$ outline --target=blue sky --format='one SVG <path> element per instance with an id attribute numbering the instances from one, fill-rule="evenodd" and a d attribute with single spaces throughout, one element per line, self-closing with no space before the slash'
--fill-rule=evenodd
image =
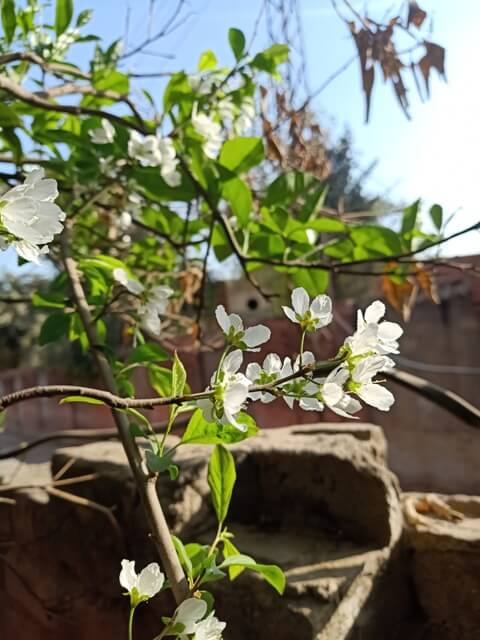
<path id="1" fill-rule="evenodd" d="M 480 63 L 480 3 L 476 0 L 423 0 L 420 4 L 433 18 L 433 40 L 447 48 L 447 85 L 434 75 L 430 101 L 421 103 L 409 78 L 412 121 L 408 121 L 398 107 L 391 88 L 377 79 L 369 125 L 364 123 L 364 107 L 358 67 L 356 61 L 322 92 L 314 103 L 322 125 L 337 135 L 347 126 L 352 130 L 358 159 L 364 166 L 377 159 L 378 164 L 367 186 L 376 193 L 389 193 L 391 198 L 405 202 L 421 197 L 426 207 L 436 201 L 443 206 L 446 215 L 458 211 L 448 228 L 449 234 L 472 224 L 480 218 L 478 200 L 480 127 L 479 123 L 480 105 L 479 69 L 475 66 Z M 250 35 L 261 5 L 260 0 L 189 0 L 188 10 L 193 14 L 185 25 L 167 39 L 156 45 L 155 51 L 172 53 L 176 58 L 171 60 L 150 56 L 137 56 L 129 60 L 128 68 L 136 71 L 195 69 L 200 53 L 209 48 L 213 49 L 221 63 L 230 64 L 232 59 L 227 40 L 228 27 L 235 26 Z M 330 0 L 301 0 L 310 87 L 314 90 L 354 54 L 354 46 L 345 26 L 331 8 Z M 130 6 L 129 46 L 144 39 L 146 31 L 147 0 L 75 0 L 76 11 L 94 7 L 94 14 L 89 31 L 111 41 L 124 34 L 127 6 Z M 444 251 L 447 255 L 479 253 L 480 234 L 475 232 L 446 244 Z M 358 9 L 368 6 L 371 16 L 380 20 L 388 9 L 401 3 L 390 0 L 353 1 Z M 168 7 L 175 6 L 173 0 L 158 3 L 156 19 L 160 25 Z M 265 29 L 261 23 L 255 43 L 260 49 L 266 42 Z M 149 81 L 148 87 L 161 95 L 161 86 Z M 85 50 L 79 45 L 76 56 L 79 63 Z"/>

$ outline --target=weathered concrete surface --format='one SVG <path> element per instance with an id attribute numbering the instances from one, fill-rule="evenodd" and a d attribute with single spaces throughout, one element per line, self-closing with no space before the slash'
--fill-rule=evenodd
<path id="1" fill-rule="evenodd" d="M 480 498 L 460 495 L 449 496 L 413 493 L 403 495 L 406 543 L 411 550 L 411 571 L 419 601 L 429 622 L 427 640 L 473 640 L 480 637 Z M 420 513 L 415 509 L 419 505 Z"/>
<path id="2" fill-rule="evenodd" d="M 259 562 L 278 562 L 287 572 L 287 592 L 282 599 L 255 575 L 242 574 L 234 583 L 215 583 L 218 614 L 229 622 L 226 640 L 265 638 L 307 640 L 384 640 L 398 638 L 399 625 L 416 616 L 403 570 L 405 563 L 398 560 L 402 521 L 397 482 L 385 466 L 385 443 L 379 428 L 368 425 L 323 425 L 294 427 L 265 432 L 261 436 L 231 448 L 237 459 L 238 479 L 228 523 L 241 550 L 255 556 Z M 89 508 L 39 491 L 24 490 L 15 492 L 16 506 L 0 504 L 0 542 L 3 561 L 0 565 L 0 638 L 59 640 L 68 637 L 75 640 L 124 637 L 128 604 L 121 598 L 118 580 L 120 558 L 136 558 L 139 567 L 154 559 L 138 497 L 121 449 L 117 443 L 101 443 L 59 450 L 52 459 L 52 475 L 56 474 L 71 460 L 75 461 L 63 477 L 96 474 L 91 482 L 61 488 L 91 501 Z M 215 524 L 205 477 L 209 446 L 180 447 L 177 458 L 182 473 L 175 483 L 163 477 L 157 486 L 172 530 L 186 542 L 209 535 Z M 153 601 L 140 612 L 136 640 L 150 639 L 161 629 L 160 616 L 171 611 L 172 604 L 168 597 Z M 115 521 L 104 511 L 97 506 L 112 507 Z"/>

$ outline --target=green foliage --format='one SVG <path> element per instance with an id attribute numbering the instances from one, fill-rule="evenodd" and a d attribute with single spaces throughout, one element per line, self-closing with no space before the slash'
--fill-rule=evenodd
<path id="1" fill-rule="evenodd" d="M 234 28 L 230 28 L 228 34 L 228 38 L 230 46 L 234 54 L 235 58 L 237 62 L 243 58 L 245 50 L 246 42 L 245 36 L 241 30 Z"/>
<path id="2" fill-rule="evenodd" d="M 186 372 L 184 367 L 176 352 L 175 351 L 172 370 L 172 396 L 181 396 L 184 392 L 186 384 Z"/>
<path id="3" fill-rule="evenodd" d="M 212 69 L 216 67 L 218 63 L 216 56 L 212 50 L 207 50 L 201 54 L 198 65 L 198 70 L 203 71 Z"/>
<path id="4" fill-rule="evenodd" d="M 16 25 L 15 0 L 1 0 L 1 20 L 6 42 L 9 44 L 12 42 L 15 33 Z"/>
<path id="5" fill-rule="evenodd" d="M 282 570 L 277 565 L 266 565 L 256 563 L 254 559 L 249 556 L 243 555 L 232 555 L 225 558 L 225 559 L 219 566 L 220 569 L 233 568 L 245 568 L 255 572 L 261 574 L 266 581 L 281 595 L 283 594 L 286 582 L 285 576 Z"/>
<path id="6" fill-rule="evenodd" d="M 65 32 L 69 26 L 71 22 L 73 15 L 73 0 L 56 0 L 55 23 L 55 29 L 57 36 L 58 36 Z"/>
<path id="7" fill-rule="evenodd" d="M 39 344 L 42 346 L 58 340 L 67 336 L 71 325 L 71 316 L 59 311 L 58 313 L 53 313 L 47 317 L 42 326 L 39 337 Z"/>
<path id="8" fill-rule="evenodd" d="M 442 227 L 443 219 L 443 210 L 441 206 L 437 204 L 434 204 L 429 211 L 430 216 L 437 230 L 440 231 Z"/>
<path id="9" fill-rule="evenodd" d="M 253 202 L 251 191 L 245 182 L 239 178 L 233 178 L 223 183 L 222 188 L 222 195 L 229 204 L 238 221 L 240 226 L 244 227 L 248 224 Z"/>
<path id="10" fill-rule="evenodd" d="M 222 148 L 219 160 L 220 164 L 230 170 L 238 174 L 243 173 L 256 166 L 264 159 L 264 153 L 263 142 L 261 138 L 253 138 L 244 137 L 242 138 L 236 138 L 226 141 Z"/>
<path id="11" fill-rule="evenodd" d="M 258 428 L 253 418 L 248 414 L 241 412 L 238 415 L 238 421 L 243 424 L 247 425 L 247 431 L 242 431 L 228 424 L 209 423 L 203 417 L 202 411 L 198 409 L 194 412 L 182 437 L 182 444 L 202 444 L 215 445 L 222 444 L 226 445 L 235 443 L 254 436 L 258 433 Z"/>
<path id="12" fill-rule="evenodd" d="M 216 445 L 211 455 L 208 470 L 208 483 L 210 488 L 212 500 L 219 524 L 222 525 L 225 520 L 227 515 L 236 478 L 235 463 L 232 455 L 223 445 Z"/>

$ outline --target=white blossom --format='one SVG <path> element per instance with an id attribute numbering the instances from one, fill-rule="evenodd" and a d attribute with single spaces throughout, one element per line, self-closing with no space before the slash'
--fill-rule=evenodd
<path id="1" fill-rule="evenodd" d="M 173 625 L 178 624 L 184 625 L 181 637 L 185 637 L 196 632 L 197 625 L 207 611 L 207 605 L 205 601 L 197 598 L 188 598 L 181 603 L 174 614 L 172 621 Z"/>
<path id="2" fill-rule="evenodd" d="M 385 315 L 385 306 L 381 301 L 377 300 L 367 307 L 364 316 L 361 310 L 357 310 L 357 328 L 353 336 L 346 339 L 345 344 L 348 348 L 352 356 L 360 355 L 370 353 L 376 353 L 383 355 L 391 353 L 395 354 L 399 353 L 398 348 L 398 340 L 403 333 L 403 329 L 396 323 L 385 321 L 380 322 L 381 318 Z"/>
<path id="3" fill-rule="evenodd" d="M 153 135 L 148 135 L 144 136 L 133 129 L 130 133 L 130 138 L 128 144 L 128 153 L 130 157 L 138 161 L 143 166 L 160 166 L 162 158 L 157 136 Z"/>
<path id="4" fill-rule="evenodd" d="M 349 389 L 359 397 L 367 404 L 383 411 L 388 411 L 394 402 L 394 397 L 392 393 L 373 379 L 379 372 L 389 370 L 395 366 L 393 361 L 389 358 L 385 356 L 371 356 L 363 359 L 357 364 L 354 367 L 351 374 L 351 380 L 348 385 Z"/>
<path id="5" fill-rule="evenodd" d="M 241 135 L 251 128 L 256 114 L 254 99 L 248 96 L 243 99 L 240 109 L 240 112 L 235 121 L 234 126 L 234 130 L 236 135 Z"/>
<path id="6" fill-rule="evenodd" d="M 110 121 L 103 117 L 101 121 L 101 126 L 88 132 L 93 143 L 102 145 L 105 144 L 109 144 L 113 142 L 115 135 L 115 130 L 113 126 Z"/>
<path id="7" fill-rule="evenodd" d="M 221 640 L 223 631 L 226 627 L 226 623 L 221 621 L 211 612 L 208 616 L 197 624 L 195 631 L 194 640 Z"/>
<path id="8" fill-rule="evenodd" d="M 227 314 L 223 305 L 218 305 L 215 311 L 216 318 L 229 343 L 240 348 L 251 351 L 259 351 L 259 345 L 263 344 L 269 340 L 271 335 L 270 329 L 263 325 L 258 325 L 244 329 L 243 320 L 237 313 Z"/>
<path id="9" fill-rule="evenodd" d="M 127 211 L 122 211 L 122 212 L 117 220 L 116 219 L 117 226 L 121 231 L 125 231 L 129 229 L 132 223 L 132 215 Z"/>
<path id="10" fill-rule="evenodd" d="M 160 173 L 165 182 L 171 187 L 177 187 L 181 182 L 181 175 L 177 170 L 178 161 L 173 141 L 169 138 L 163 138 L 153 135 L 142 136 L 139 132 L 131 131 L 128 146 L 128 150 L 129 156 L 139 161 L 142 166 L 160 167 Z"/>
<path id="11" fill-rule="evenodd" d="M 293 290 L 291 297 L 292 308 L 285 306 L 282 307 L 285 314 L 292 322 L 300 324 L 301 328 L 306 331 L 315 331 L 328 325 L 332 320 L 332 306 L 331 299 L 326 295 L 319 295 L 315 297 L 311 303 L 308 295 L 306 291 L 302 286 Z"/>
<path id="12" fill-rule="evenodd" d="M 144 286 L 137 280 L 129 277 L 128 273 L 124 269 L 120 268 L 115 268 L 112 273 L 114 280 L 118 283 L 124 287 L 131 293 L 137 295 L 141 294 L 144 290 Z"/>
<path id="13" fill-rule="evenodd" d="M 356 413 L 361 409 L 361 405 L 357 400 L 346 393 L 344 387 L 350 376 L 348 369 L 341 366 L 335 369 L 324 379 L 313 382 L 309 382 L 305 385 L 304 392 L 306 395 L 300 399 L 299 405 L 303 410 L 323 411 L 326 405 L 334 412 L 343 417 L 352 418 L 352 414 Z"/>
<path id="14" fill-rule="evenodd" d="M 223 143 L 221 125 L 213 120 L 212 118 L 203 113 L 198 113 L 198 106 L 195 102 L 192 112 L 191 121 L 192 119 L 192 125 L 196 132 L 200 134 L 204 139 L 203 150 L 206 156 L 212 159 L 216 158 Z"/>
<path id="15" fill-rule="evenodd" d="M 295 401 L 304 394 L 305 387 L 308 383 L 307 378 L 298 376 L 290 381 L 283 383 L 277 387 L 282 390 L 285 403 L 292 409 Z M 309 351 L 304 351 L 302 355 L 297 356 L 292 366 L 291 358 L 287 357 L 284 360 L 280 374 L 281 379 L 291 376 L 299 371 L 301 367 L 314 364 L 315 362 L 315 356 Z"/>
<path id="16" fill-rule="evenodd" d="M 115 268 L 112 273 L 114 280 L 125 288 L 131 293 L 138 296 L 142 295 L 142 303 L 138 310 L 138 314 L 141 320 L 141 324 L 146 330 L 155 335 L 159 335 L 161 331 L 161 316 L 167 308 L 169 299 L 174 292 L 169 286 L 156 286 L 146 291 L 144 285 L 137 280 L 130 277 L 124 269 L 120 268 Z"/>
<path id="17" fill-rule="evenodd" d="M 276 381 L 280 376 L 282 369 L 282 362 L 279 356 L 275 352 L 267 355 L 261 367 L 258 363 L 248 363 L 246 370 L 246 377 L 254 384 L 266 384 Z M 275 396 L 268 392 L 250 392 L 249 396 L 253 401 L 260 400 L 264 403 L 268 403 L 275 400 Z"/>
<path id="18" fill-rule="evenodd" d="M 149 290 L 147 301 L 139 310 L 139 315 L 141 319 L 141 324 L 146 330 L 155 335 L 159 335 L 161 331 L 161 320 L 160 316 L 164 313 L 168 305 L 168 300 L 173 293 L 172 289 L 166 286 L 157 286 Z"/>
<path id="19" fill-rule="evenodd" d="M 178 160 L 176 157 L 176 152 L 173 142 L 170 138 L 158 139 L 158 146 L 161 156 L 161 175 L 165 182 L 171 187 L 176 187 L 180 185 L 181 181 L 181 175 L 177 170 Z"/>
<path id="20" fill-rule="evenodd" d="M 44 179 L 44 169 L 36 169 L 28 174 L 24 183 L 11 189 L 0 197 L 0 223 L 8 234 L 3 234 L 8 242 L 13 245 L 19 255 L 28 261 L 37 262 L 42 254 L 48 253 L 48 243 L 52 242 L 55 235 L 61 232 L 66 215 L 53 201 L 58 197 L 57 181 L 50 179 Z"/>
<path id="21" fill-rule="evenodd" d="M 157 563 L 151 563 L 144 568 L 137 576 L 135 569 L 135 561 L 123 559 L 121 563 L 121 571 L 119 577 L 120 584 L 130 595 L 131 605 L 134 606 L 155 596 L 162 588 L 164 584 L 165 578 Z"/>
<path id="22" fill-rule="evenodd" d="M 217 422 L 221 424 L 230 424 L 241 431 L 247 431 L 247 425 L 238 422 L 237 415 L 243 408 L 245 403 L 248 398 L 250 381 L 244 374 L 238 372 L 243 360 L 243 355 L 241 349 L 236 349 L 226 356 L 219 372 L 212 377 L 211 386 L 209 390 L 213 391 L 212 397 L 199 400 L 197 404 L 202 410 L 205 419 L 209 422 Z"/>

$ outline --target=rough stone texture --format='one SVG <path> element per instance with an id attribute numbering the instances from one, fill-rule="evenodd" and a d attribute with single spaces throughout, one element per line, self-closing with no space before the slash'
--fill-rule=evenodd
<path id="1" fill-rule="evenodd" d="M 287 573 L 287 590 L 282 599 L 257 576 L 245 573 L 233 583 L 215 583 L 218 615 L 229 621 L 226 640 L 272 639 L 323 640 L 386 640 L 398 638 L 399 625 L 416 616 L 398 547 L 403 525 L 396 480 L 385 466 L 385 443 L 379 428 L 368 425 L 322 425 L 276 429 L 232 448 L 237 460 L 237 486 L 228 523 L 241 550 L 262 562 L 278 562 Z M 52 474 L 58 473 L 68 461 L 75 460 L 63 477 L 96 473 L 96 480 L 63 489 L 113 509 L 118 527 L 100 510 L 79 505 L 28 489 L 16 493 L 17 506 L 0 504 L 0 542 L 3 561 L 0 565 L 0 638 L 61 640 L 66 637 L 76 640 L 114 639 L 125 636 L 127 604 L 119 595 L 118 572 L 121 557 L 135 558 L 140 567 L 154 558 L 134 485 L 119 443 L 99 443 L 59 450 L 52 459 Z M 199 538 L 210 539 L 215 526 L 206 480 L 206 468 L 210 446 L 180 447 L 177 458 L 182 474 L 176 483 L 163 477 L 157 486 L 172 530 L 186 542 Z M 149 640 L 160 630 L 160 616 L 172 610 L 168 597 L 153 600 L 138 616 L 136 640 Z"/>
<path id="2" fill-rule="evenodd" d="M 409 493 L 403 496 L 406 514 L 405 539 L 411 550 L 411 570 L 419 601 L 429 621 L 427 640 L 473 640 L 480 637 L 480 498 L 460 495 L 448 496 L 436 496 L 452 509 L 464 516 L 460 521 L 450 522 L 434 513 L 427 513 L 412 517 L 412 499 L 423 498 L 425 494 Z"/>

